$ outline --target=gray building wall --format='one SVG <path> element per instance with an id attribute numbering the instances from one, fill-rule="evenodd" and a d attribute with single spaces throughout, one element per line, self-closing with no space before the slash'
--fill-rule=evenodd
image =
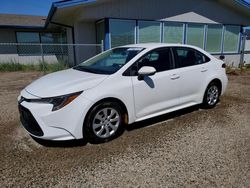
<path id="1" fill-rule="evenodd" d="M 221 24 L 230 24 L 243 25 L 250 24 L 250 14 L 247 18 L 245 14 L 242 14 L 235 9 L 219 2 L 215 0 L 145 0 L 141 1 L 127 0 L 115 0 L 111 1 L 107 1 L 102 3 L 82 7 L 78 6 L 76 12 L 74 12 L 75 28 L 75 42 L 84 44 L 89 43 L 96 43 L 95 21 L 104 18 L 138 19 L 167 21 L 188 22 L 214 24 L 214 23 Z M 95 53 L 92 48 L 81 48 L 76 49 L 76 59 L 78 63 L 96 54 Z M 226 63 L 229 65 L 238 66 L 240 58 L 240 55 L 234 54 L 236 55 L 226 55 Z M 64 21 L 67 22 L 67 17 Z"/>
<path id="2" fill-rule="evenodd" d="M 226 64 L 227 65 L 231 67 L 238 67 L 240 62 L 240 55 L 238 54 L 232 54 L 230 55 L 225 55 L 225 59 L 223 60 Z M 215 57 L 219 58 L 219 55 L 215 55 Z"/>
<path id="3" fill-rule="evenodd" d="M 14 30 L 4 29 L 0 29 L 0 43 L 16 43 L 16 38 Z M 16 46 L 4 45 L 0 45 L 0 54 L 16 54 L 17 52 L 17 48 Z"/>
<path id="4" fill-rule="evenodd" d="M 16 41 L 15 31 L 14 30 L 6 29 L 0 29 L 0 43 L 8 43 L 12 42 L 10 43 L 15 43 Z"/>
<path id="5" fill-rule="evenodd" d="M 214 0 L 152 0 L 135 1 L 133 0 L 115 0 L 108 2 L 106 2 L 100 5 L 95 5 L 84 7 L 79 12 L 76 17 L 76 19 L 81 20 L 87 20 L 100 19 L 106 17 L 122 18 L 141 19 L 157 20 L 180 21 L 188 22 L 211 23 L 236 24 L 241 25 L 250 25 L 250 20 L 235 10 L 224 5 Z"/>

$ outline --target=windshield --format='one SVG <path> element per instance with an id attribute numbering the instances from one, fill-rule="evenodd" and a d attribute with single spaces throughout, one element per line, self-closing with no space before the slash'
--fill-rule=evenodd
<path id="1" fill-rule="evenodd" d="M 107 51 L 92 58 L 74 67 L 74 69 L 81 71 L 89 72 L 99 74 L 112 74 L 116 72 L 122 67 L 139 53 L 144 49 L 142 48 L 116 48 Z"/>

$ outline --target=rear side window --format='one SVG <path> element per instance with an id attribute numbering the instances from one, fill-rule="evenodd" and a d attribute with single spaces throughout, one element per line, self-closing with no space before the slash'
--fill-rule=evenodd
<path id="1" fill-rule="evenodd" d="M 175 67 L 178 68 L 186 67 L 191 66 L 207 63 L 206 62 L 210 61 L 210 60 L 207 56 L 196 50 L 189 48 L 174 48 L 175 60 Z"/>

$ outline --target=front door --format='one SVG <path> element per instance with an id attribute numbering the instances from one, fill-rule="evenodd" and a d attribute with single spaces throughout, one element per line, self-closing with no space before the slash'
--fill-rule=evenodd
<path id="1" fill-rule="evenodd" d="M 178 96 L 179 88 L 175 86 L 178 81 L 178 76 L 174 73 L 176 72 L 173 68 L 172 53 L 169 47 L 162 49 L 157 49 L 150 52 L 140 59 L 137 63 L 137 67 L 138 71 L 142 66 L 153 66 L 156 70 L 156 74 L 152 76 L 145 76 L 143 80 L 139 80 L 137 76 L 133 76 L 132 79 L 134 94 L 135 107 L 136 115 L 138 119 L 151 115 L 152 116 L 156 115 L 167 109 L 178 105 Z"/>

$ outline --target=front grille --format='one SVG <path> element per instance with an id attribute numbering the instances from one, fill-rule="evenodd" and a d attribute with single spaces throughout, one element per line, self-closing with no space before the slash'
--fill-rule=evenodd
<path id="1" fill-rule="evenodd" d="M 43 136 L 44 134 L 42 130 L 37 122 L 31 113 L 28 109 L 19 104 L 18 106 L 20 114 L 20 119 L 25 129 L 32 134 L 36 136 Z"/>

